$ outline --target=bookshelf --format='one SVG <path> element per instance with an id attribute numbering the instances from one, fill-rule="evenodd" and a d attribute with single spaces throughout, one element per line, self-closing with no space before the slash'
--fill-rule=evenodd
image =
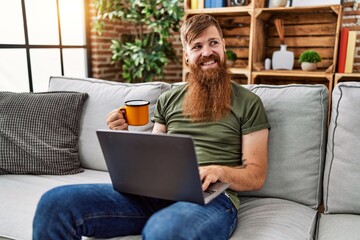
<path id="1" fill-rule="evenodd" d="M 336 68 L 338 51 L 339 36 L 342 20 L 342 9 L 341 5 L 333 5 L 302 7 L 289 7 L 269 8 L 265 7 L 265 0 L 256 1 L 254 0 L 247 5 L 243 6 L 216 8 L 204 8 L 204 0 L 199 0 L 198 9 L 191 9 L 191 0 L 185 1 L 185 19 L 196 14 L 210 14 L 217 18 L 224 32 L 224 37 L 227 43 L 226 47 L 236 52 L 238 56 L 235 66 L 230 69 L 236 79 L 243 84 L 281 84 L 298 83 L 325 84 L 331 92 L 333 85 Z M 266 58 L 271 58 L 274 51 L 279 50 L 280 46 L 280 41 L 273 20 L 280 17 L 283 20 L 285 32 L 285 43 L 288 47 L 288 50 L 294 52 L 294 66 L 293 70 L 264 70 L 264 62 Z M 307 72 L 301 70 L 298 58 L 302 52 L 310 49 L 316 50 L 321 55 L 322 60 L 318 65 L 317 71 Z M 185 80 L 188 72 L 185 62 L 183 64 L 183 80 Z M 234 29 L 229 28 L 233 23 Z"/>

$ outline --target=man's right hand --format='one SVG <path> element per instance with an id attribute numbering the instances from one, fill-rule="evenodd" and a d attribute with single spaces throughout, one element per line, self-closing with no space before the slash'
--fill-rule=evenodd
<path id="1" fill-rule="evenodd" d="M 107 126 L 112 130 L 128 130 L 128 125 L 124 116 L 124 113 L 119 109 L 115 109 L 108 114 L 107 119 Z"/>

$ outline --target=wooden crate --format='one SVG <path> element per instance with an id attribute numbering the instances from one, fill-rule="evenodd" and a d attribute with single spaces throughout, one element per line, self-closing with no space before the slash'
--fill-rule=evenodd
<path id="1" fill-rule="evenodd" d="M 225 40 L 226 48 L 234 51 L 237 55 L 237 59 L 233 68 L 249 68 L 249 63 L 251 57 L 250 53 L 251 45 L 251 16 L 246 12 L 241 14 L 237 13 L 231 16 L 227 15 L 214 15 L 217 20 L 218 20 L 223 31 L 223 35 Z"/>
<path id="2" fill-rule="evenodd" d="M 341 27 L 342 9 L 340 5 L 334 5 L 330 6 L 308 7 L 296 8 L 296 7 L 268 9 L 255 9 L 255 20 L 254 47 L 253 55 L 254 59 L 254 70 L 260 70 L 266 58 L 271 59 L 273 52 L 280 49 L 280 40 L 274 25 L 274 19 L 279 18 L 283 20 L 285 33 L 285 42 L 288 50 L 294 52 L 295 59 L 294 64 L 294 70 L 300 69 L 299 57 L 303 51 L 312 49 L 320 53 L 322 60 L 318 65 L 318 71 L 334 73 L 336 68 L 340 27 Z"/>

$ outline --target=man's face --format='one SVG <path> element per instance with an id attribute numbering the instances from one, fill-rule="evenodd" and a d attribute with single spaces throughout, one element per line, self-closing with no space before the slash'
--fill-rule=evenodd
<path id="1" fill-rule="evenodd" d="M 187 44 L 185 51 L 185 56 L 188 60 L 190 74 L 188 78 L 189 86 L 183 104 L 183 114 L 196 122 L 217 121 L 228 114 L 230 112 L 231 94 L 231 76 L 226 65 L 224 47 L 225 49 L 225 41 L 221 37 L 215 26 L 211 26 L 206 29 L 195 39 L 189 44 Z"/>
<path id="2" fill-rule="evenodd" d="M 212 68 L 218 67 L 222 61 L 225 61 L 225 43 L 223 39 L 221 39 L 220 35 L 215 26 L 210 26 L 204 30 L 200 35 L 189 44 L 187 44 L 185 51 L 185 56 L 188 60 L 188 64 L 198 64 L 202 70 L 206 70 Z"/>

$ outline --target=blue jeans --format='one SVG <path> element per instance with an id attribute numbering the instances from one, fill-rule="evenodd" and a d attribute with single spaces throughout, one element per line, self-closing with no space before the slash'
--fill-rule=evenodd
<path id="1" fill-rule="evenodd" d="M 228 239 L 236 227 L 237 221 L 237 210 L 226 195 L 222 194 L 205 206 L 187 202 L 175 202 L 120 193 L 114 190 L 111 184 L 83 184 L 58 187 L 51 190 L 44 194 L 38 204 L 33 223 L 33 240 L 45 240 L 50 239 L 54 240 L 79 239 L 83 236 L 103 238 L 142 234 L 142 238 L 146 240 L 153 239 Z"/>

